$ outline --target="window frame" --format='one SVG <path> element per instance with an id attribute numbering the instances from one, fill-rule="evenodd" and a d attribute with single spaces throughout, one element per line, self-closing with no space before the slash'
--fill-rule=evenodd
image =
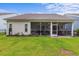
<path id="1" fill-rule="evenodd" d="M 28 32 L 28 24 L 25 24 L 25 32 Z"/>

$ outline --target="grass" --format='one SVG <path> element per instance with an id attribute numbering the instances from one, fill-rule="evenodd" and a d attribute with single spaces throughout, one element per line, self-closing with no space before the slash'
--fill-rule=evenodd
<path id="1" fill-rule="evenodd" d="M 6 35 L 2 34 L 0 34 L 0 55 L 3 56 L 67 56 L 74 55 L 78 56 L 79 54 L 79 37 L 69 37 L 71 38 L 63 37 L 59 37 L 55 38 L 57 37 L 52 37 L 52 38 L 48 36 L 9 36 L 7 37 Z"/>

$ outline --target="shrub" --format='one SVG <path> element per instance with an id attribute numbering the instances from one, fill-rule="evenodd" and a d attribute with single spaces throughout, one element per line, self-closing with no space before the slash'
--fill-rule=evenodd
<path id="1" fill-rule="evenodd" d="M 20 33 L 16 33 L 15 36 L 18 36 L 19 34 Z"/>
<path id="2" fill-rule="evenodd" d="M 24 36 L 24 34 L 25 33 L 21 32 L 21 35 Z"/>
<path id="3" fill-rule="evenodd" d="M 79 29 L 76 30 L 76 35 L 78 35 L 79 37 Z"/>

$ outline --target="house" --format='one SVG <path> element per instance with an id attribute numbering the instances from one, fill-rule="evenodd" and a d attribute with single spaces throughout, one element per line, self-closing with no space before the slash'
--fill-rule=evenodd
<path id="1" fill-rule="evenodd" d="M 6 28 L 6 21 L 3 19 L 6 18 L 11 17 L 17 15 L 13 13 L 0 13 L 0 32 L 4 32 Z"/>
<path id="2" fill-rule="evenodd" d="M 11 17 L 5 19 L 7 22 L 7 28 L 6 35 L 42 35 L 57 36 L 74 36 L 73 32 L 74 30 L 74 22 L 75 20 L 71 17 L 69 17 L 65 15 L 51 14 L 22 14 L 24 15 L 19 15 Z"/>

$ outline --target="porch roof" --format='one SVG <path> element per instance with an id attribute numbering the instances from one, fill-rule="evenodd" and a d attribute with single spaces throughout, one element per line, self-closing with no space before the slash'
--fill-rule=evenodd
<path id="1" fill-rule="evenodd" d="M 52 14 L 21 14 L 23 15 L 19 15 L 7 18 L 4 20 L 9 20 L 7 21 L 12 20 L 19 20 L 17 21 L 22 20 L 33 20 L 31 21 L 36 20 L 38 21 L 39 20 L 48 20 L 46 21 L 53 20 L 60 20 L 65 21 L 63 20 L 67 21 L 65 20 L 74 21 L 74 19 L 70 17 L 64 15 Z"/>

